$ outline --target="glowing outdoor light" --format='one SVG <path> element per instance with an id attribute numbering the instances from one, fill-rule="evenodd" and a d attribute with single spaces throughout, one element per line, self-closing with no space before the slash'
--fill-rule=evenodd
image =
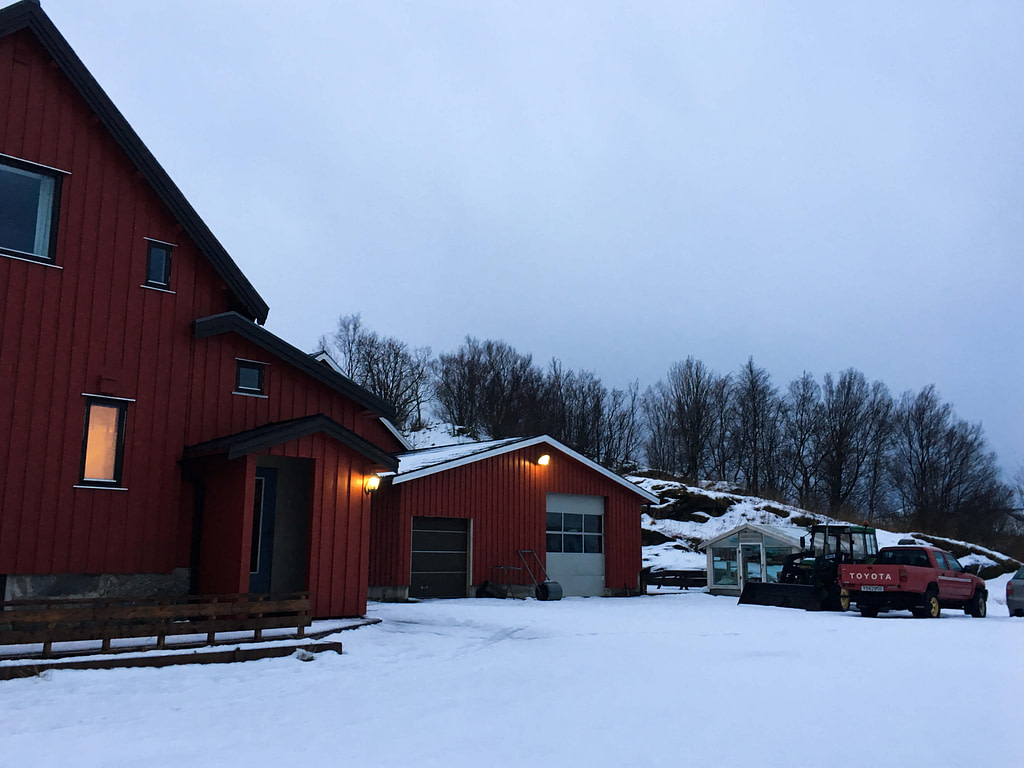
<path id="1" fill-rule="evenodd" d="M 376 475 L 370 475 L 365 479 L 364 486 L 364 493 L 369 494 L 379 488 L 380 482 L 380 477 Z"/>
<path id="2" fill-rule="evenodd" d="M 550 462 L 550 457 L 547 453 L 539 457 L 536 464 L 543 466 L 547 466 Z"/>

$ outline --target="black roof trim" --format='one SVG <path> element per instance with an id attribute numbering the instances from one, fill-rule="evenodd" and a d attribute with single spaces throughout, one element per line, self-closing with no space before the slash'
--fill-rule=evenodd
<path id="1" fill-rule="evenodd" d="M 193 320 L 193 335 L 199 339 L 227 333 L 236 333 L 304 372 L 371 411 L 390 419 L 396 416 L 392 406 L 330 367 L 303 352 L 272 333 L 235 312 L 229 312 Z"/>
<path id="2" fill-rule="evenodd" d="M 205 256 L 252 319 L 262 324 L 266 322 L 269 307 L 242 272 L 94 78 L 38 3 L 31 0 L 24 0 L 0 10 L 0 38 L 24 29 L 32 31 L 100 120 Z"/>
<path id="3" fill-rule="evenodd" d="M 234 459 L 316 433 L 321 432 L 354 450 L 366 458 L 390 471 L 396 471 L 398 464 L 397 459 L 350 430 L 344 427 L 323 414 L 319 414 L 286 421 L 267 424 L 253 429 L 218 438 L 185 448 L 183 454 L 185 460 L 206 456 L 226 454 L 228 459 Z"/>

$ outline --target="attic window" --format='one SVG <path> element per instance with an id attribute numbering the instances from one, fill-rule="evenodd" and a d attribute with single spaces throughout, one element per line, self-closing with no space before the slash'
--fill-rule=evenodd
<path id="1" fill-rule="evenodd" d="M 234 394 L 257 396 L 265 396 L 265 363 L 241 359 L 236 359 L 236 381 Z"/>
<path id="2" fill-rule="evenodd" d="M 0 155 L 0 254 L 38 261 L 53 261 L 60 188 L 60 173 L 51 169 Z"/>
<path id="3" fill-rule="evenodd" d="M 171 261 L 173 246 L 159 241 L 148 240 L 145 286 L 166 289 L 170 288 Z"/>

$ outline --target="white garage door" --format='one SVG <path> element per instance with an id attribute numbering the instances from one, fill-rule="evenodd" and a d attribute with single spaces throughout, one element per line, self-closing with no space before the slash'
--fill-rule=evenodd
<path id="1" fill-rule="evenodd" d="M 566 596 L 599 596 L 604 594 L 605 582 L 604 531 L 604 497 L 563 494 L 547 494 L 547 570 L 549 578 L 560 583 Z"/>

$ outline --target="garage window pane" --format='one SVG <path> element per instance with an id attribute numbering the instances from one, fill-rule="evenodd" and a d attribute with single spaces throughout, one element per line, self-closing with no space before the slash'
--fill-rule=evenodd
<path id="1" fill-rule="evenodd" d="M 583 514 L 565 514 L 563 517 L 563 530 L 567 532 L 582 532 L 583 528 Z"/>
<path id="2" fill-rule="evenodd" d="M 584 552 L 589 553 L 596 553 L 598 554 L 602 552 L 602 537 L 599 535 L 588 534 L 584 536 Z"/>
<path id="3" fill-rule="evenodd" d="M 549 512 L 547 515 L 547 531 L 562 531 L 562 513 L 553 513 Z"/>
<path id="4" fill-rule="evenodd" d="M 563 537 L 563 552 L 570 553 L 579 553 L 583 551 L 583 536 L 579 534 L 565 534 Z"/>
<path id="5" fill-rule="evenodd" d="M 562 552 L 562 535 L 557 533 L 548 533 L 546 539 L 547 552 L 552 553 L 558 553 Z"/>
<path id="6" fill-rule="evenodd" d="M 584 532 L 589 533 L 602 533 L 602 516 L 598 515 L 584 515 Z"/>

